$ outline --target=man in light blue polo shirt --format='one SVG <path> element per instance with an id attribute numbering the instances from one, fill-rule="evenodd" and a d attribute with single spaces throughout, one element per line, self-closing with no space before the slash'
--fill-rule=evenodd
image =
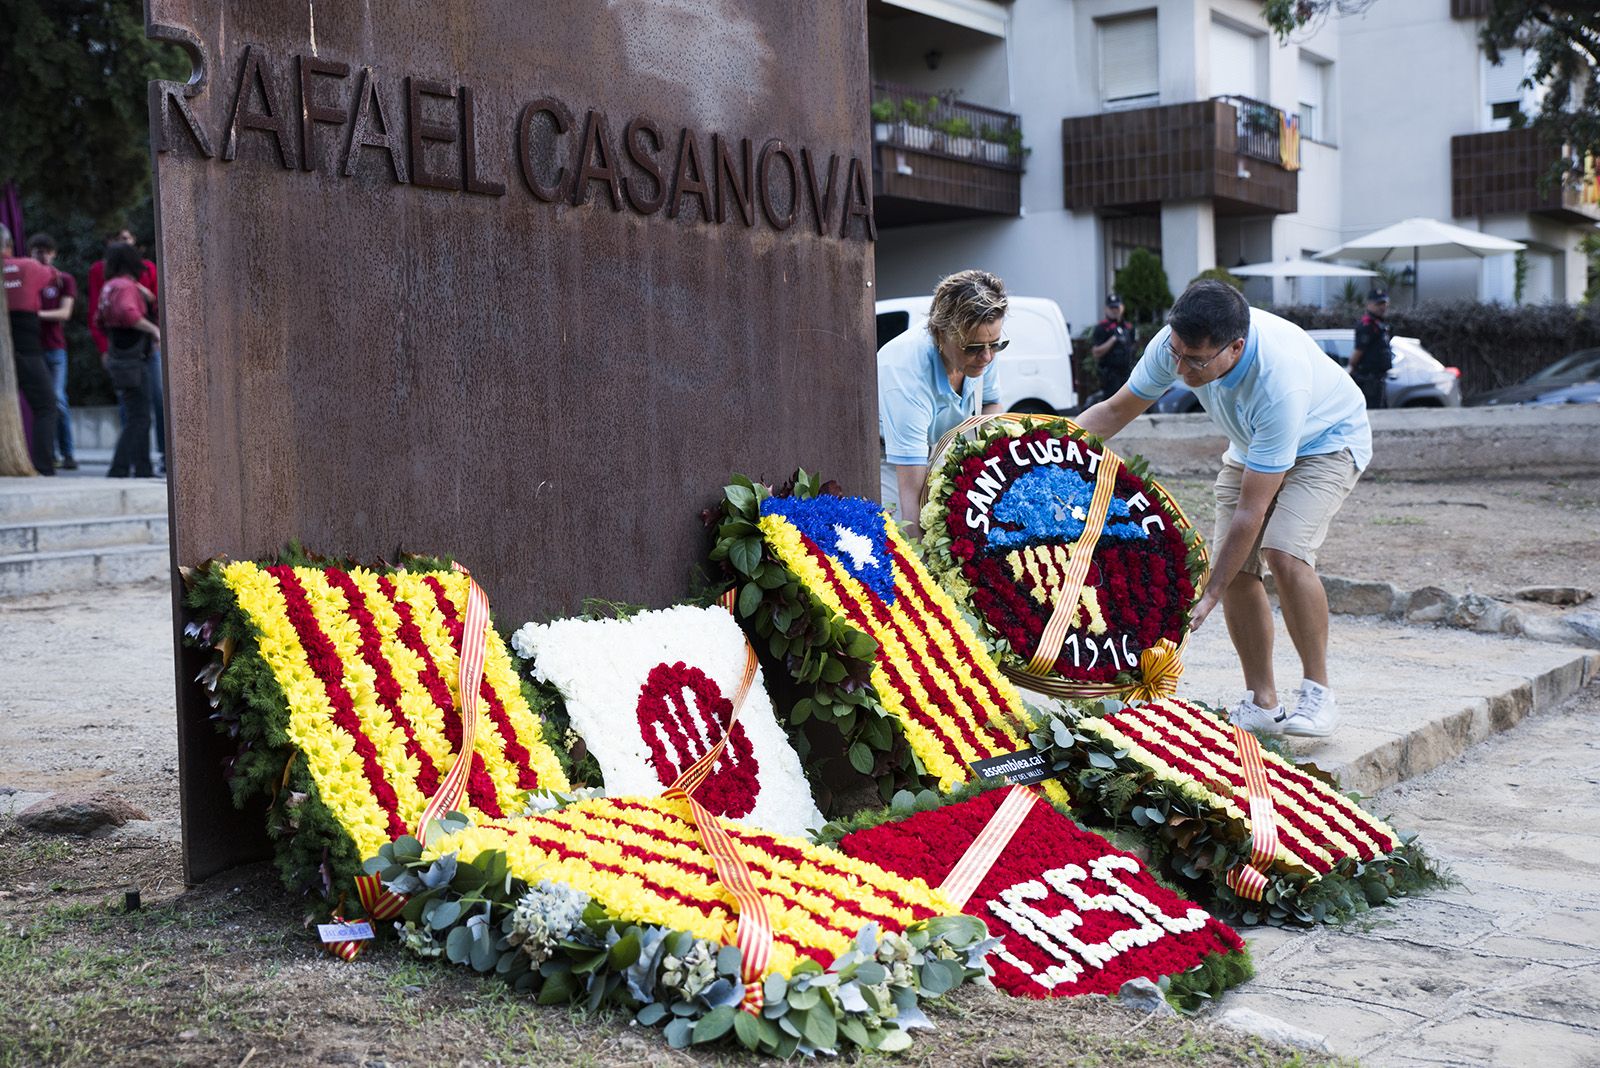
<path id="1" fill-rule="evenodd" d="M 996 276 L 979 270 L 966 270 L 945 278 L 935 291 L 925 330 L 914 328 L 886 343 L 878 353 L 879 418 L 884 451 L 880 485 L 882 501 L 894 516 L 897 503 L 901 506 L 897 518 L 912 523 L 912 537 L 920 537 L 918 504 L 934 446 L 951 429 L 970 416 L 999 410 L 999 386 L 993 360 L 1009 343 L 1000 334 L 1008 305 L 1003 283 Z"/>
<path id="2" fill-rule="evenodd" d="M 1233 722 L 1264 733 L 1320 737 L 1331 734 L 1339 716 L 1327 673 L 1328 605 L 1314 559 L 1333 518 L 1371 458 L 1371 434 L 1361 390 L 1297 325 L 1249 306 L 1236 288 L 1211 280 L 1193 283 L 1174 304 L 1166 327 L 1153 338 L 1120 392 L 1083 413 L 1079 425 L 1107 440 L 1153 404 L 1180 376 L 1230 441 L 1215 487 L 1216 518 L 1210 579 L 1190 618 L 1198 629 L 1219 602 L 1243 669 L 1247 692 L 1229 716 Z M 1279 703 L 1272 668 L 1273 617 L 1263 582 L 1263 559 L 1274 575 L 1285 624 L 1303 664 L 1303 678 L 1292 715 Z"/>

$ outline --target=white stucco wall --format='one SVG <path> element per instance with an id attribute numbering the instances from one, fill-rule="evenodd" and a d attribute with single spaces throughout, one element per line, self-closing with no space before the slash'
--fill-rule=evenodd
<path id="1" fill-rule="evenodd" d="M 923 19 L 899 19 L 891 40 L 875 22 L 872 53 L 875 74 L 1017 112 L 1031 153 L 1022 179 L 1022 218 L 963 222 L 881 231 L 877 251 L 877 296 L 926 294 L 946 272 L 979 265 L 1001 274 L 1015 293 L 1057 299 L 1076 333 L 1098 319 L 1105 284 L 1103 226 L 1095 213 L 1070 213 L 1063 207 L 1062 119 L 1101 111 L 1097 20 L 1157 9 L 1161 106 L 1212 96 L 1210 32 L 1215 17 L 1266 30 L 1256 0 L 1014 0 L 1006 40 Z M 1310 38 L 1285 44 L 1269 36 L 1264 45 L 1267 102 L 1292 113 L 1299 108 L 1300 49 L 1332 64 L 1324 105 L 1322 143 L 1303 141 L 1296 214 L 1216 218 L 1207 235 L 1177 229 L 1204 225 L 1207 213 L 1174 204 L 1163 211 L 1168 258 L 1169 281 L 1178 290 L 1210 249 L 1216 263 L 1296 258 L 1414 215 L 1450 220 L 1450 137 L 1484 128 L 1476 21 L 1451 19 L 1448 0 L 1380 0 L 1362 16 L 1330 19 Z M 1525 300 L 1575 299 L 1583 294 L 1583 259 L 1573 250 L 1581 230 L 1526 215 L 1455 223 L 1535 243 Z M 1423 261 L 1420 265 L 1422 298 L 1512 299 L 1512 267 L 1505 261 Z M 1343 288 L 1343 280 L 1253 283 L 1248 292 L 1255 300 L 1333 297 Z M 937 46 L 943 53 L 939 71 L 928 72 L 922 55 Z"/>

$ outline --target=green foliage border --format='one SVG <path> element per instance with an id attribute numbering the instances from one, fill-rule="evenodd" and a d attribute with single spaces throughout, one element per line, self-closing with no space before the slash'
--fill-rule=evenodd
<path id="1" fill-rule="evenodd" d="M 513 911 L 529 885 L 510 873 L 504 853 L 489 850 L 467 863 L 453 855 L 425 861 L 421 843 L 407 835 L 387 845 L 364 866 L 392 889 L 410 892 L 400 920 L 425 931 L 446 961 L 500 978 L 541 1005 L 573 1003 L 592 1015 L 608 1004 L 629 1011 L 640 1025 L 662 1028 L 672 1048 L 731 1040 L 748 1050 L 779 1057 L 840 1052 L 852 1046 L 885 1053 L 910 1047 L 910 1027 L 929 1026 L 918 1004 L 986 976 L 983 958 L 994 944 L 982 922 L 967 916 L 937 917 L 909 927 L 904 933 L 913 950 L 911 983 L 892 984 L 888 970 L 866 951 L 867 933 L 828 969 L 803 958 L 788 977 L 769 973 L 764 984 L 764 1006 L 759 1016 L 701 1000 L 665 1002 L 636 996 L 626 975 L 654 945 L 662 943 L 680 957 L 695 940 L 691 934 L 615 920 L 600 902 L 590 900 L 580 928 L 554 944 L 551 957 L 536 965 L 510 939 Z M 717 976 L 740 987 L 741 956 L 737 946 L 722 946 L 716 957 Z M 467 826 L 464 818 L 452 813 L 443 824 L 446 831 Z M 661 961 L 645 959 L 646 966 L 659 971 Z"/>

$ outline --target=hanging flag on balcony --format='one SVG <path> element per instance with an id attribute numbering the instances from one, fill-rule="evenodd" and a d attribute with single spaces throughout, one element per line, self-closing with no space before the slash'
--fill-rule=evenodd
<path id="1" fill-rule="evenodd" d="M 1280 112 L 1279 117 L 1280 132 L 1279 145 L 1280 162 L 1287 171 L 1298 171 L 1300 167 L 1300 125 L 1298 116 Z"/>

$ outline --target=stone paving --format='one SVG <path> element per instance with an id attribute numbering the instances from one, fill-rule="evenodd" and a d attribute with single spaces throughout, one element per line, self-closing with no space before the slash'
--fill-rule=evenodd
<path id="1" fill-rule="evenodd" d="M 1447 765 L 1380 793 L 1370 806 L 1399 827 L 1420 832 L 1428 850 L 1458 881 L 1451 887 L 1367 915 L 1343 927 L 1298 932 L 1270 929 L 1246 931 L 1258 967 L 1258 978 L 1223 997 L 1219 1010 L 1247 1008 L 1292 1024 L 1329 1049 L 1371 1066 L 1537 1065 L 1541 1068 L 1600 1064 L 1600 728 L 1600 685 L 1592 684 L 1554 712 L 1541 711 Z"/>

